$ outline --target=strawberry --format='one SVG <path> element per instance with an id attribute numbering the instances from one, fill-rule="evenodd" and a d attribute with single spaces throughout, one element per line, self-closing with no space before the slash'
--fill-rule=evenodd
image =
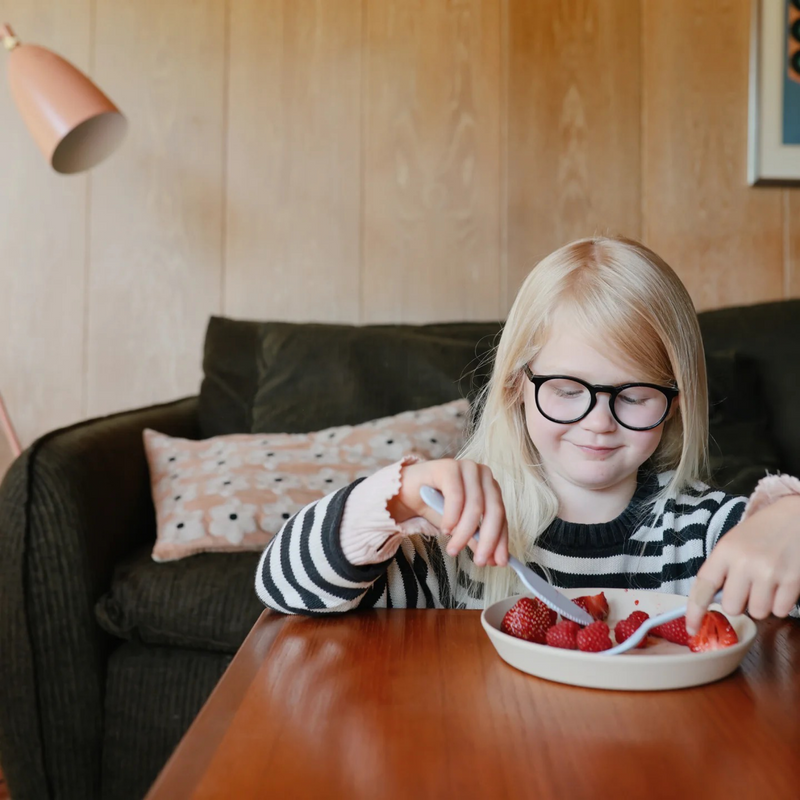
<path id="1" fill-rule="evenodd" d="M 649 616 L 646 612 L 640 611 L 633 611 L 626 619 L 619 621 L 615 627 L 615 635 L 617 643 L 621 643 L 630 637 L 642 624 Z M 647 636 L 637 645 L 637 648 L 642 648 L 646 646 L 646 642 Z"/>
<path id="2" fill-rule="evenodd" d="M 546 633 L 546 643 L 551 646 L 566 649 L 577 649 L 577 633 L 581 630 L 581 626 L 573 621 L 569 620 L 562 620 L 561 622 L 549 628 Z"/>
<path id="3" fill-rule="evenodd" d="M 684 616 L 679 618 L 652 628 L 649 633 L 654 636 L 662 638 L 670 642 L 681 645 L 688 646 L 690 637 L 686 629 L 686 621 Z"/>
<path id="4" fill-rule="evenodd" d="M 540 600 L 524 597 L 519 600 L 505 615 L 501 624 L 501 631 L 512 636 L 544 645 L 546 641 L 546 633 L 550 625 L 551 618 L 550 611 Z"/>
<path id="5" fill-rule="evenodd" d="M 697 634 L 689 638 L 688 645 L 691 651 L 698 652 L 717 650 L 728 647 L 738 642 L 738 636 L 728 620 L 722 613 L 715 611 L 708 611 L 704 617 L 699 630 Z"/>
<path id="6" fill-rule="evenodd" d="M 599 621 L 607 619 L 609 612 L 608 602 L 603 592 L 593 596 L 582 596 L 571 600 L 585 610 L 594 620 Z"/>
<path id="7" fill-rule="evenodd" d="M 578 631 L 576 638 L 577 648 L 582 651 L 597 652 L 609 649 L 613 646 L 610 638 L 608 625 L 604 622 L 600 621 L 596 621 L 585 628 Z"/>

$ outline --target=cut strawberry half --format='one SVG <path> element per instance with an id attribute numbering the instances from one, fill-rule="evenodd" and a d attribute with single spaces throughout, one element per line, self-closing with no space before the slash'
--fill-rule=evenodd
<path id="1" fill-rule="evenodd" d="M 609 612 L 609 607 L 608 602 L 603 592 L 593 596 L 583 596 L 573 599 L 572 602 L 584 609 L 595 621 L 602 621 L 607 619 Z"/>
<path id="2" fill-rule="evenodd" d="M 704 617 L 699 630 L 697 634 L 689 638 L 688 645 L 693 652 L 701 652 L 717 650 L 732 646 L 738 642 L 738 636 L 727 618 L 721 613 L 717 611 L 708 611 Z"/>

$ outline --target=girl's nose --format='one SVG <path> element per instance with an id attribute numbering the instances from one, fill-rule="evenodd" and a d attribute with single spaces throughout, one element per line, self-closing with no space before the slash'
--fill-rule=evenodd
<path id="1" fill-rule="evenodd" d="M 596 403 L 590 413 L 580 421 L 584 428 L 593 432 L 607 432 L 612 431 L 618 426 L 612 414 L 610 408 L 610 399 L 609 395 L 603 394 L 598 394 Z"/>

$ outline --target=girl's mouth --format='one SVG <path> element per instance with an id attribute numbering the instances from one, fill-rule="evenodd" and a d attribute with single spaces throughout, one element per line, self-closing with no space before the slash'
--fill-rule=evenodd
<path id="1" fill-rule="evenodd" d="M 601 458 L 609 455 L 619 449 L 619 447 L 603 447 L 583 445 L 575 444 L 574 446 L 582 452 L 590 457 Z"/>

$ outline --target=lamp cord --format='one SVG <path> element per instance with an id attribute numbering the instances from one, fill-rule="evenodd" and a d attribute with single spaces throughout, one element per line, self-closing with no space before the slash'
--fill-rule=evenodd
<path id="1" fill-rule="evenodd" d="M 20 42 L 9 25 L 7 23 L 0 26 L 0 37 L 2 37 L 3 46 L 9 51 L 12 50 L 20 44 Z"/>

